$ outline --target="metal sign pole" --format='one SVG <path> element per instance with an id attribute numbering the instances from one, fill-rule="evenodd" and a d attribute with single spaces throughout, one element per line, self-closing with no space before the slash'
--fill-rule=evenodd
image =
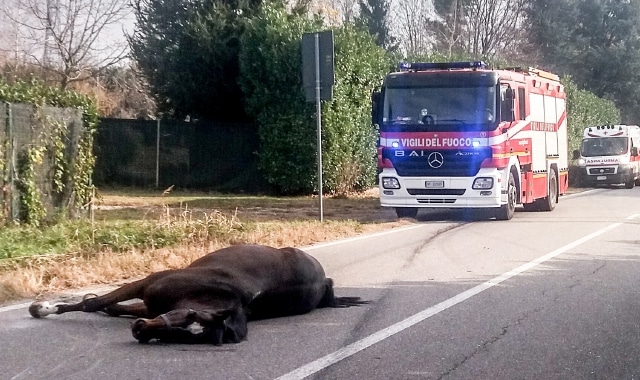
<path id="1" fill-rule="evenodd" d="M 322 168 L 322 152 L 321 129 L 322 124 L 321 119 L 321 92 L 320 69 L 320 61 L 319 34 L 315 32 L 315 74 L 316 84 L 315 89 L 316 97 L 317 119 L 317 149 L 318 177 L 319 214 L 320 221 L 323 222 L 323 193 L 322 189 L 323 185 Z"/>
<path id="2" fill-rule="evenodd" d="M 323 179 L 322 156 L 322 123 L 321 100 L 332 100 L 332 87 L 335 82 L 334 69 L 334 45 L 333 32 L 329 30 L 321 32 L 303 34 L 302 43 L 302 75 L 305 100 L 311 103 L 315 101 L 316 105 L 317 131 L 317 167 L 319 210 L 319 218 L 322 223 L 324 218 L 323 205 Z"/>

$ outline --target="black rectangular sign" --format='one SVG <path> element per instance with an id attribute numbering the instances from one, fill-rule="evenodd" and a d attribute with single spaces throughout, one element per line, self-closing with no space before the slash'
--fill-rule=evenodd
<path id="1" fill-rule="evenodd" d="M 303 33 L 302 45 L 303 84 L 306 100 L 312 102 L 316 102 L 316 62 L 319 63 L 320 100 L 331 100 L 332 96 L 332 87 L 335 81 L 334 74 L 334 46 L 333 31 L 324 31 L 315 33 Z M 316 38 L 318 43 L 316 44 Z"/>

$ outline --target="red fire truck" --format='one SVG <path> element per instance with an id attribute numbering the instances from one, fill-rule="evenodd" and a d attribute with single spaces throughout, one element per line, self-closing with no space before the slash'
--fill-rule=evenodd
<path id="1" fill-rule="evenodd" d="M 378 153 L 378 175 L 381 206 L 395 208 L 398 217 L 416 217 L 419 208 L 479 208 L 491 210 L 497 219 L 510 220 L 519 204 L 528 211 L 553 211 L 560 195 L 568 188 L 568 149 L 565 93 L 557 75 L 534 68 L 490 69 L 482 62 L 401 63 L 401 70 L 387 75 L 380 90 L 373 93 L 372 120 L 379 130 Z"/>

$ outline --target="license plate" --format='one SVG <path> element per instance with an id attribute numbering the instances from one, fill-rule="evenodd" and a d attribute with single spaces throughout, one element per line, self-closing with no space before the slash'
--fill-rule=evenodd
<path id="1" fill-rule="evenodd" d="M 597 176 L 597 180 L 605 180 L 608 178 L 605 176 Z"/>
<path id="2" fill-rule="evenodd" d="M 443 188 L 444 186 L 444 181 L 425 181 L 425 187 L 428 188 Z"/>

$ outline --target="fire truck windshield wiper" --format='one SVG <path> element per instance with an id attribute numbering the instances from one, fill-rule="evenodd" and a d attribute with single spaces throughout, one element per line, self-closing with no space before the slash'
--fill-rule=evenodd
<path id="1" fill-rule="evenodd" d="M 453 123 L 462 125 L 466 125 L 468 124 L 467 121 L 459 119 L 438 119 L 437 122 L 437 124 L 448 123 Z"/>

